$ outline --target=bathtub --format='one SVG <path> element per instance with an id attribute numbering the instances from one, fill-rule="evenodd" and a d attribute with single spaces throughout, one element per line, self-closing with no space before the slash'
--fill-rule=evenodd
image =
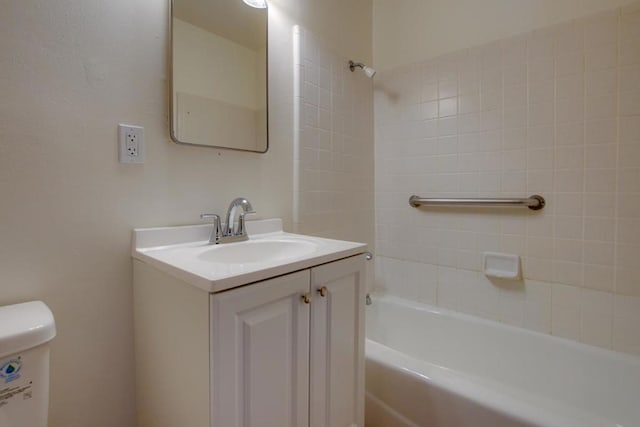
<path id="1" fill-rule="evenodd" d="M 607 426 L 640 427 L 640 358 L 617 353 L 586 345 L 388 296 L 378 296 L 367 310 L 366 375 L 366 427 L 521 427 L 540 426 L 583 427 Z"/>

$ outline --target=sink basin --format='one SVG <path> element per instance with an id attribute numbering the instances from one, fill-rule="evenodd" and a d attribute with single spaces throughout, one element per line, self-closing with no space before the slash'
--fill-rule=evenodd
<path id="1" fill-rule="evenodd" d="M 280 261 L 294 258 L 304 256 L 313 252 L 317 249 L 317 245 L 310 241 L 296 240 L 275 239 L 273 240 L 251 240 L 241 243 L 216 245 L 198 255 L 198 258 L 202 260 L 215 263 L 237 264 L 262 263 Z"/>
<path id="2" fill-rule="evenodd" d="M 134 229 L 132 254 L 134 259 L 154 267 L 202 290 L 212 293 L 220 292 L 240 286 L 360 254 L 366 251 L 366 244 L 282 232 L 282 221 L 278 219 L 247 221 L 248 240 L 240 242 L 211 245 L 207 243 L 212 230 L 212 225 L 199 225 L 142 229 Z"/>

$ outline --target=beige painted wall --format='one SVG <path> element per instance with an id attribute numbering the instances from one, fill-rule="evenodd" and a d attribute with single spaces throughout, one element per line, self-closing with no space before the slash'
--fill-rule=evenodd
<path id="1" fill-rule="evenodd" d="M 56 318 L 59 333 L 53 344 L 50 425 L 70 427 L 132 426 L 134 421 L 130 233 L 133 227 L 196 223 L 201 211 L 223 212 L 234 196 L 242 195 L 250 199 L 261 217 L 283 217 L 287 225 L 291 224 L 292 188 L 292 96 L 291 25 L 312 18 L 330 44 L 347 56 L 371 58 L 369 0 L 354 3 L 273 0 L 270 35 L 271 149 L 264 155 L 176 145 L 168 141 L 167 98 L 168 0 L 106 1 L 93 0 L 25 1 L 4 3 L 0 21 L 0 196 L 0 305 L 41 298 L 51 306 Z M 122 165 L 117 162 L 117 125 L 120 121 L 145 126 L 146 160 L 145 165 Z M 358 17 L 358 24 L 352 29 L 348 22 Z"/>
<path id="2" fill-rule="evenodd" d="M 427 59 L 451 52 L 558 23 L 633 2 L 632 0 L 435 0 L 374 0 L 373 25 L 374 66 L 380 69 L 386 69 Z"/>
<path id="3" fill-rule="evenodd" d="M 372 58 L 372 46 L 371 42 L 372 28 L 372 0 L 273 0 L 269 4 L 274 4 L 287 16 L 294 17 L 295 23 L 305 26 L 310 31 L 329 45 L 340 55 L 350 57 L 360 61 L 371 62 Z"/>

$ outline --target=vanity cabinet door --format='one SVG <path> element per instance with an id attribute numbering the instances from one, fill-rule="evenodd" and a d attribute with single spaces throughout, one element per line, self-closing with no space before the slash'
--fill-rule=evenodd
<path id="1" fill-rule="evenodd" d="M 217 294 L 211 295 L 211 382 L 212 386 L 211 407 L 212 427 L 304 427 L 309 425 L 309 326 L 310 306 L 302 297 L 309 292 L 310 271 L 306 270 Z"/>
<path id="2" fill-rule="evenodd" d="M 357 256 L 313 268 L 311 272 L 311 288 L 313 296 L 311 308 L 310 401 L 310 427 L 364 427 L 364 309 L 365 295 L 364 256 Z"/>

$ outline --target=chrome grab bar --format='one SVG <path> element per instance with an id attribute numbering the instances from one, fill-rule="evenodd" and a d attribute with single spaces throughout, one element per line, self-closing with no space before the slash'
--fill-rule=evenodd
<path id="1" fill-rule="evenodd" d="M 454 207 L 458 206 L 481 207 L 527 207 L 532 210 L 540 210 L 544 208 L 546 203 L 545 199 L 539 195 L 533 195 L 528 198 L 424 198 L 414 195 L 409 198 L 409 205 L 413 207 L 418 207 L 423 205 L 427 206 Z"/>

